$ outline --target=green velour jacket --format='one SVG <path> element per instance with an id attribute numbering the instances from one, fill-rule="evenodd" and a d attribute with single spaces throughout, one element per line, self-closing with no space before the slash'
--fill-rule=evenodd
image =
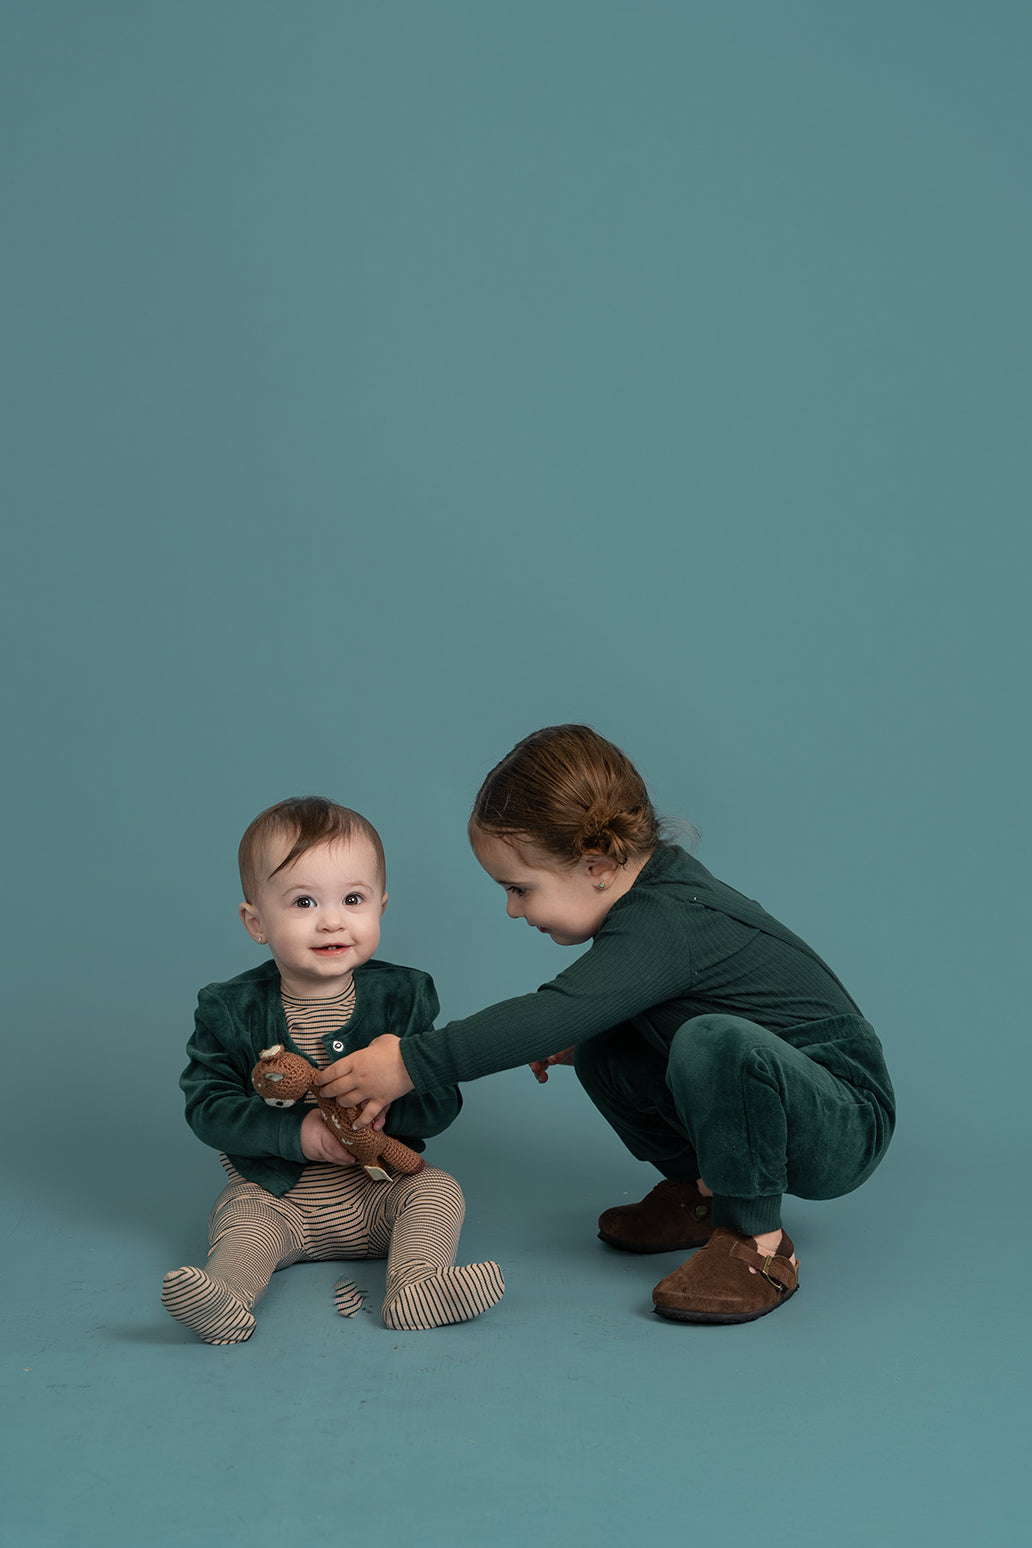
<path id="1" fill-rule="evenodd" d="M 238 1173 L 280 1197 L 296 1184 L 307 1164 L 300 1146 L 300 1127 L 309 1108 L 304 1102 L 283 1110 L 268 1106 L 251 1086 L 250 1073 L 262 1050 L 278 1042 L 300 1053 L 290 1038 L 282 1005 L 280 975 L 274 963 L 267 962 L 228 981 L 210 984 L 199 992 L 194 1032 L 187 1045 L 189 1061 L 179 1081 L 186 1098 L 186 1118 L 194 1132 L 206 1144 L 224 1152 Z M 322 1038 L 331 1062 L 366 1045 L 385 1032 L 409 1041 L 431 1029 L 440 1004 L 431 977 L 418 970 L 373 959 L 355 969 L 356 1009 L 345 1027 Z M 411 1093 L 392 1103 L 385 1130 L 418 1151 L 424 1150 L 424 1139 L 446 1130 L 460 1111 L 461 1097 L 456 1085 L 443 1083 L 421 1093 Z"/>

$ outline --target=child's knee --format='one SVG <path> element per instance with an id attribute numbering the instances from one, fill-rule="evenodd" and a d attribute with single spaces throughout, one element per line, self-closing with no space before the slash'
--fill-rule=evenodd
<path id="1" fill-rule="evenodd" d="M 765 1030 L 741 1018 L 720 1013 L 708 1013 L 693 1018 L 679 1028 L 671 1041 L 670 1064 L 690 1068 L 697 1075 L 710 1071 L 723 1071 L 738 1066 L 754 1054 L 758 1041 L 770 1036 Z"/>
<path id="2" fill-rule="evenodd" d="M 395 1214 L 410 1208 L 431 1209 L 441 1216 L 451 1218 L 461 1224 L 465 1214 L 465 1201 L 461 1187 L 455 1178 L 438 1168 L 427 1165 L 419 1174 L 398 1180 L 392 1187 L 396 1206 Z"/>
<path id="3" fill-rule="evenodd" d="M 216 1202 L 209 1217 L 209 1243 L 213 1247 L 231 1231 L 242 1230 L 258 1239 L 266 1239 L 300 1247 L 303 1234 L 298 1224 L 292 1220 L 289 1209 L 279 1201 L 251 1192 L 233 1188 L 225 1190 Z"/>
<path id="4" fill-rule="evenodd" d="M 745 1092 L 758 1086 L 778 1090 L 777 1070 L 772 1068 L 769 1044 L 774 1035 L 742 1018 L 716 1013 L 697 1016 L 681 1026 L 672 1040 L 665 1081 L 680 1114 L 698 1121 L 706 1118 L 723 1123 L 741 1110 Z"/>

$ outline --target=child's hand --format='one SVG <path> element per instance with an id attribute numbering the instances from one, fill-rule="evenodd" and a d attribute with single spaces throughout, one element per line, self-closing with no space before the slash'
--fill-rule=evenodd
<path id="1" fill-rule="evenodd" d="M 542 1084 L 547 1083 L 549 1067 L 556 1065 L 572 1065 L 574 1061 L 575 1048 L 571 1047 L 544 1060 L 534 1061 L 529 1066 L 537 1081 Z"/>
<path id="2" fill-rule="evenodd" d="M 329 1163 L 341 1166 L 350 1166 L 356 1164 L 356 1159 L 331 1132 L 317 1107 L 313 1107 L 305 1114 L 300 1131 L 300 1142 L 303 1154 L 308 1161 Z"/>
<path id="3" fill-rule="evenodd" d="M 324 1095 L 333 1096 L 343 1105 L 362 1105 L 362 1112 L 353 1127 L 360 1129 L 375 1121 L 382 1118 L 391 1102 L 414 1089 L 400 1053 L 400 1038 L 385 1033 L 373 1041 L 367 1048 L 356 1051 L 317 1073 L 315 1078 Z"/>

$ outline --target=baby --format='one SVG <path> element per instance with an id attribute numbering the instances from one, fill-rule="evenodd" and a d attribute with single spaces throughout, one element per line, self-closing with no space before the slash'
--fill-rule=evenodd
<path id="1" fill-rule="evenodd" d="M 430 1029 L 440 1006 L 429 975 L 374 959 L 386 900 L 384 848 L 374 827 L 358 813 L 318 796 L 283 800 L 260 814 L 248 827 L 239 848 L 243 924 L 254 941 L 269 946 L 273 961 L 201 990 L 183 1076 L 187 1120 L 202 1142 L 217 1148 L 229 1181 L 209 1216 L 210 1251 L 205 1268 L 184 1266 L 165 1275 L 162 1302 L 171 1315 L 213 1345 L 248 1340 L 255 1327 L 254 1309 L 275 1271 L 298 1261 L 387 1258 L 383 1322 L 394 1330 L 416 1330 L 469 1320 L 495 1304 L 505 1288 L 496 1262 L 454 1267 L 465 1201 L 454 1178 L 433 1167 L 385 1182 L 373 1180 L 329 1130 L 312 1097 L 291 1107 L 268 1106 L 252 1088 L 250 1074 L 262 1051 L 280 1043 L 324 1067 L 388 1031 L 404 1040 Z M 453 1121 L 462 1103 L 456 1086 L 396 1100 L 386 1114 L 386 1130 L 416 1150 Z M 349 1280 L 335 1285 L 336 1306 L 342 1316 L 356 1313 L 362 1300 Z"/>

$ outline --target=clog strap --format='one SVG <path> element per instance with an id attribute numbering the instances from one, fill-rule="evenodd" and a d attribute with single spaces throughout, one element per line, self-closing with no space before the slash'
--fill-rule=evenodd
<path id="1" fill-rule="evenodd" d="M 781 1292 L 795 1290 L 798 1285 L 797 1265 L 793 1265 L 788 1257 L 781 1254 L 765 1255 L 761 1254 L 746 1240 L 738 1240 L 733 1245 L 730 1256 L 742 1261 L 766 1279 Z"/>

